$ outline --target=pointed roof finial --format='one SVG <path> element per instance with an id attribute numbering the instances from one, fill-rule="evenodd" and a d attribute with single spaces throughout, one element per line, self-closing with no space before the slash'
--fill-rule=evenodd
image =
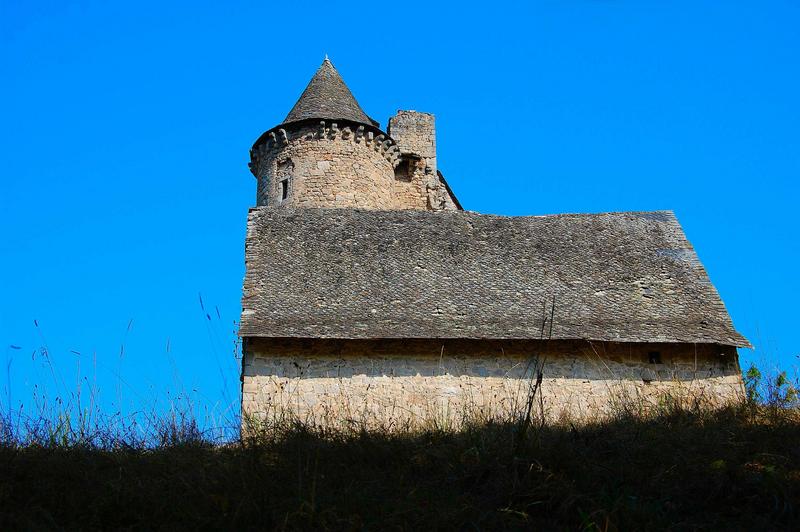
<path id="1" fill-rule="evenodd" d="M 290 112 L 284 120 L 283 124 L 309 119 L 344 120 L 378 127 L 378 123 L 367 116 L 360 106 L 326 54 L 323 62 Z"/>

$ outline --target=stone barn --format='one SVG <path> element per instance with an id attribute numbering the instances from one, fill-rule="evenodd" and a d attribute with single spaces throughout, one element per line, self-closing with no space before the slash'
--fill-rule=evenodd
<path id="1" fill-rule="evenodd" d="M 506 217 L 464 211 L 438 166 L 433 114 L 399 110 L 384 129 L 364 112 L 327 57 L 285 120 L 260 136 L 251 150 L 250 168 L 257 180 L 257 206 L 250 210 L 246 238 L 246 265 L 240 333 L 243 344 L 243 419 L 282 419 L 289 416 L 316 423 L 333 424 L 356 422 L 386 426 L 426 423 L 458 423 L 469 417 L 501 417 L 524 411 L 531 388 L 537 388 L 535 411 L 550 417 L 601 415 L 622 404 L 649 405 L 668 397 L 714 405 L 740 398 L 743 390 L 736 348 L 750 345 L 734 328 L 730 316 L 672 211 Z"/>

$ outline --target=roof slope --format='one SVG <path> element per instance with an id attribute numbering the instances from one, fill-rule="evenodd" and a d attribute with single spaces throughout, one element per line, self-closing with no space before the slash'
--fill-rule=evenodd
<path id="1" fill-rule="evenodd" d="M 370 211 L 343 209 L 277 209 L 262 206 L 249 211 L 241 336 L 347 338 L 455 338 L 540 339 L 543 319 L 555 299 L 552 338 L 631 342 L 691 342 L 749 346 L 747 340 L 735 331 L 725 307 L 672 212 L 624 213 L 530 217 L 503 217 L 466 212 Z"/>
<path id="2" fill-rule="evenodd" d="M 362 109 L 341 77 L 327 56 L 284 121 L 284 124 L 309 119 L 341 119 L 378 127 L 378 123 L 368 117 Z"/>

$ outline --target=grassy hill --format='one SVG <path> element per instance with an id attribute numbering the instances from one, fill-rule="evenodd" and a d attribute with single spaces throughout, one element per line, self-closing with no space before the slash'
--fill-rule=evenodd
<path id="1" fill-rule="evenodd" d="M 295 424 L 265 431 L 252 439 L 222 445 L 209 443 L 191 424 L 165 425 L 159 445 L 126 445 L 124 439 L 109 439 L 107 445 L 74 441 L 18 441 L 8 436 L 0 447 L 0 529 L 256 529 L 417 529 L 500 530 L 505 529 L 662 530 L 724 529 L 757 530 L 796 529 L 800 513 L 800 416 L 795 408 L 757 406 L 751 403 L 711 412 L 666 408 L 646 416 L 622 413 L 611 419 L 585 424 L 523 425 L 519 423 L 482 423 L 455 430 L 410 431 L 392 434 L 359 430 L 333 432 Z"/>

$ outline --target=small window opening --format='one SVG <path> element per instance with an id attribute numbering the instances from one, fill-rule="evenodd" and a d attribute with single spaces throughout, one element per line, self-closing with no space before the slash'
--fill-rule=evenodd
<path id="1" fill-rule="evenodd" d="M 280 195 L 281 201 L 284 201 L 288 199 L 289 185 L 289 179 L 287 178 L 288 179 L 283 179 L 280 183 Z"/>
<path id="2" fill-rule="evenodd" d="M 656 351 L 651 351 L 648 355 L 649 363 L 654 364 L 662 364 L 660 352 Z"/>
<path id="3" fill-rule="evenodd" d="M 414 174 L 417 162 L 419 158 L 413 155 L 403 155 L 394 171 L 395 179 L 402 181 L 410 182 Z"/>
<path id="4" fill-rule="evenodd" d="M 410 167 L 410 161 L 405 159 L 400 161 L 398 165 L 394 171 L 395 179 L 403 181 L 410 181 L 412 174 Z"/>
<path id="5" fill-rule="evenodd" d="M 277 203 L 279 204 L 287 200 L 289 195 L 290 181 L 293 175 L 294 165 L 291 159 L 285 159 L 277 164 L 275 177 L 278 184 L 277 197 L 278 198 Z"/>

